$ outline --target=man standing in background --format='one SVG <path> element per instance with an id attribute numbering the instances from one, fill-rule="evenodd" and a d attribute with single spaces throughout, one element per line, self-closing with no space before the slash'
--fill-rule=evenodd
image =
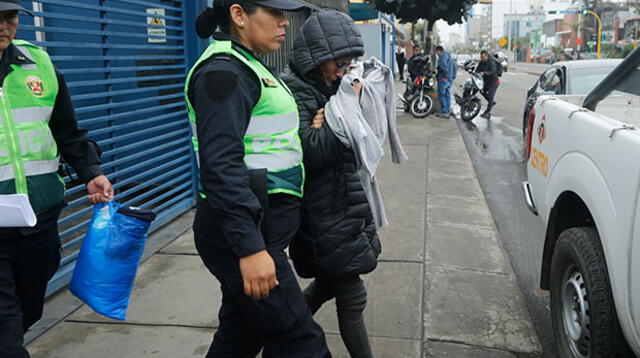
<path id="1" fill-rule="evenodd" d="M 442 46 L 436 46 L 436 53 L 438 57 L 437 75 L 438 87 L 438 96 L 441 107 L 441 112 L 438 116 L 442 118 L 448 118 L 451 105 L 451 98 L 450 89 L 456 76 L 456 65 L 449 53 L 446 52 Z"/>

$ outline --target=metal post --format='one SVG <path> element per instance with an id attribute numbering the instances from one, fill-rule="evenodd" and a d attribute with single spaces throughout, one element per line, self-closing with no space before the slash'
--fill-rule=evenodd
<path id="1" fill-rule="evenodd" d="M 637 47 L 638 33 L 638 24 L 636 21 L 635 26 L 635 30 L 634 45 L 634 49 L 638 48 Z"/>
<path id="2" fill-rule="evenodd" d="M 391 32 L 391 67 L 392 71 L 393 72 L 395 77 L 395 73 L 396 52 L 396 48 L 395 27 L 395 16 L 391 13 L 390 17 L 392 29 Z"/>
<path id="3" fill-rule="evenodd" d="M 512 35 L 513 15 L 513 0 L 510 0 L 510 10 L 508 24 L 508 51 L 512 53 Z"/>
<path id="4" fill-rule="evenodd" d="M 600 59 L 601 55 L 602 25 L 602 24 L 601 20 L 599 16 L 596 12 L 589 10 L 585 10 L 584 9 L 583 14 L 590 14 L 594 16 L 596 20 L 598 25 L 597 44 L 597 59 Z"/>

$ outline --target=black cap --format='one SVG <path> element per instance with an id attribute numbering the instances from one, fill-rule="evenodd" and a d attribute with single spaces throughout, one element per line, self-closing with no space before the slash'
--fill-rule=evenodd
<path id="1" fill-rule="evenodd" d="M 34 15 L 28 10 L 20 5 L 20 0 L 0 0 L 0 11 L 13 11 L 17 10 L 26 12 L 27 13 L 32 16 Z"/>
<path id="2" fill-rule="evenodd" d="M 283 10 L 292 11 L 302 9 L 305 5 L 297 1 L 293 0 L 249 0 L 258 5 L 271 8 Z"/>

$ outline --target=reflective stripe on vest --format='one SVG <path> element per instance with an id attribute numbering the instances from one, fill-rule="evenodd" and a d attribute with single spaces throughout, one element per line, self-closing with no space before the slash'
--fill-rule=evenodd
<path id="1" fill-rule="evenodd" d="M 248 169 L 268 169 L 269 193 L 286 193 L 298 196 L 302 196 L 302 191 L 304 171 L 302 165 L 302 145 L 298 134 L 299 122 L 296 102 L 286 85 L 276 77 L 256 59 L 246 52 L 233 48 L 231 41 L 215 41 L 206 50 L 191 70 L 187 78 L 185 89 L 185 94 L 193 138 L 193 144 L 199 166 L 197 131 L 197 124 L 195 111 L 189 99 L 188 93 L 191 76 L 201 63 L 214 55 L 222 53 L 232 55 L 243 63 L 256 74 L 257 78 L 261 85 L 261 96 L 252 111 L 250 121 L 244 137 L 245 156 L 244 160 Z"/>
<path id="2" fill-rule="evenodd" d="M 24 171 L 26 176 L 32 176 L 50 173 L 57 172 L 59 165 L 59 157 L 52 160 L 44 160 L 23 162 Z M 10 180 L 15 178 L 13 169 L 11 164 L 0 166 L 0 181 Z"/>
<path id="3" fill-rule="evenodd" d="M 38 122 L 44 122 L 49 121 L 54 107 L 29 107 L 27 108 L 21 108 L 13 109 L 12 111 L 14 123 L 19 124 L 19 123 Z"/>

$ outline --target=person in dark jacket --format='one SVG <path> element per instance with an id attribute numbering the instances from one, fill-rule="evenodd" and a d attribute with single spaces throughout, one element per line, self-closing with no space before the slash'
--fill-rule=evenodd
<path id="1" fill-rule="evenodd" d="M 422 76 L 426 74 L 431 71 L 429 55 L 424 53 L 419 45 L 415 45 L 413 48 L 413 53 L 407 62 L 407 66 L 411 80 L 414 81 L 418 76 Z"/>
<path id="2" fill-rule="evenodd" d="M 399 77 L 400 81 L 403 81 L 404 77 L 404 70 L 406 62 L 406 57 L 404 52 L 401 47 L 397 47 L 396 54 L 396 60 L 398 68 Z"/>
<path id="3" fill-rule="evenodd" d="M 290 254 L 297 272 L 302 277 L 315 279 L 304 291 L 310 310 L 315 313 L 326 301 L 336 298 L 340 331 L 346 346 L 352 357 L 373 357 L 363 320 L 363 312 L 366 305 L 366 291 L 360 276 L 375 269 L 381 248 L 370 208 L 357 171 L 354 151 L 341 143 L 324 121 L 324 108 L 330 97 L 336 93 L 337 87 L 351 60 L 364 54 L 363 40 L 360 33 L 347 15 L 334 11 L 321 11 L 312 15 L 305 23 L 295 40 L 291 60 L 283 75 L 283 79 L 291 89 L 298 105 L 300 117 L 300 135 L 303 147 L 306 178 L 300 229 L 290 248 Z"/>
<path id="4" fill-rule="evenodd" d="M 488 102 L 487 108 L 481 116 L 484 118 L 490 118 L 492 109 L 496 103 L 495 100 L 495 95 L 500 83 L 498 75 L 498 70 L 496 61 L 492 58 L 486 50 L 481 51 L 481 60 L 475 72 L 482 74 L 484 82 L 484 86 L 482 93 L 485 98 Z"/>
<path id="5" fill-rule="evenodd" d="M 196 247 L 205 265 L 221 284 L 222 304 L 219 313 L 220 323 L 206 357 L 255 357 L 262 349 L 264 356 L 276 358 L 306 357 L 325 358 L 330 356 L 321 327 L 314 321 L 289 262 L 285 250 L 297 232 L 299 223 L 303 180 L 302 151 L 298 134 L 297 104 L 290 91 L 276 74 L 260 59 L 260 55 L 276 51 L 285 40 L 285 29 L 289 24 L 283 10 L 301 9 L 300 3 L 289 0 L 214 0 L 212 8 L 207 8 L 197 17 L 196 28 L 200 37 L 207 38 L 213 34 L 214 40 L 190 71 L 186 83 L 189 117 L 193 130 L 194 150 L 198 156 L 200 196 L 193 226 Z"/>

